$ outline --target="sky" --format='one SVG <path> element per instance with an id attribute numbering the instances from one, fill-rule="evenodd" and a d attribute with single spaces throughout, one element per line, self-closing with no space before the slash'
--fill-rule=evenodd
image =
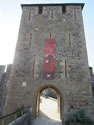
<path id="1" fill-rule="evenodd" d="M 18 36 L 20 22 L 21 18 L 22 10 L 20 5 L 23 4 L 41 3 L 85 3 L 85 5 L 83 11 L 83 16 L 84 26 L 86 42 L 88 56 L 89 66 L 90 66 L 94 68 L 94 51 L 93 53 L 94 47 L 94 38 L 93 40 L 94 32 L 94 0 L 0 0 L 0 65 L 4 65 L 11 64 L 13 61 L 15 50 L 16 45 Z"/>

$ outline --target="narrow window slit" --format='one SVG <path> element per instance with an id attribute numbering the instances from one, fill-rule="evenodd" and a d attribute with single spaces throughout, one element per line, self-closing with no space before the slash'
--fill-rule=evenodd
<path id="1" fill-rule="evenodd" d="M 30 36 L 29 47 L 31 46 L 32 34 L 31 32 Z"/>
<path id="2" fill-rule="evenodd" d="M 67 78 L 67 61 L 65 59 L 65 78 Z"/>
<path id="3" fill-rule="evenodd" d="M 74 9 L 74 17 L 76 20 L 76 9 Z"/>
<path id="4" fill-rule="evenodd" d="M 31 17 L 31 10 L 30 8 L 29 15 L 29 21 Z"/>
<path id="5" fill-rule="evenodd" d="M 52 9 L 51 15 L 51 19 L 53 19 L 53 11 Z"/>
<path id="6" fill-rule="evenodd" d="M 69 32 L 69 47 L 71 47 L 71 34 Z"/>
<path id="7" fill-rule="evenodd" d="M 62 13 L 66 13 L 66 6 L 62 6 Z"/>
<path id="8" fill-rule="evenodd" d="M 50 40 L 51 38 L 51 32 L 50 34 Z"/>
<path id="9" fill-rule="evenodd" d="M 38 14 L 42 14 L 43 8 L 42 6 L 39 6 Z"/>
<path id="10" fill-rule="evenodd" d="M 34 75 L 35 65 L 35 60 L 34 58 L 33 65 L 33 69 L 32 76 L 34 79 Z"/>

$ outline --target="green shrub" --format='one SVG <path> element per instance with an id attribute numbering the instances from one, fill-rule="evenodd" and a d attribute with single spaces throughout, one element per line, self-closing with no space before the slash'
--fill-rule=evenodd
<path id="1" fill-rule="evenodd" d="M 78 123 L 82 125 L 94 125 L 94 123 L 92 119 L 88 114 L 89 113 L 87 113 L 82 109 L 80 110 L 79 110 L 73 113 L 68 115 L 66 121 L 65 119 L 65 124 L 68 125 L 70 125 L 70 123 Z"/>

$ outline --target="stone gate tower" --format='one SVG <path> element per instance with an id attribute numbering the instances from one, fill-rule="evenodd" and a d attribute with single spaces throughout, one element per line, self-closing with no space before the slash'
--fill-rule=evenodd
<path id="1" fill-rule="evenodd" d="M 76 110 L 80 108 L 84 108 L 85 110 L 90 111 L 92 94 L 91 93 L 90 77 L 89 74 L 87 54 L 86 49 L 85 37 L 84 32 L 82 15 L 82 11 L 84 4 L 76 4 L 72 3 L 70 4 L 32 4 L 27 5 L 23 4 L 22 7 L 22 16 L 19 33 L 14 60 L 14 61 L 10 78 L 10 83 L 9 83 L 7 96 L 5 108 L 5 114 L 10 113 L 21 107 L 22 105 L 27 106 L 31 106 L 33 110 L 33 116 L 36 117 L 38 113 L 39 109 L 39 98 L 41 91 L 46 88 L 50 88 L 54 89 L 57 93 L 58 97 L 58 105 L 60 114 L 62 121 L 66 117 L 67 113 L 71 110 Z"/>

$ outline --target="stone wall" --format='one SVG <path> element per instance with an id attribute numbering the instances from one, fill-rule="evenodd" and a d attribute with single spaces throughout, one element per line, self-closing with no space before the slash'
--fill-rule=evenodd
<path id="1" fill-rule="evenodd" d="M 65 5 L 43 5 L 43 13 L 39 15 L 39 5 L 22 5 L 23 10 L 19 33 L 18 38 L 13 65 L 11 73 L 10 82 L 8 88 L 8 92 L 6 100 L 5 109 L 5 114 L 12 112 L 21 107 L 21 105 L 33 107 L 33 117 L 37 116 L 38 111 L 37 108 L 39 101 L 38 102 L 39 93 L 45 88 L 51 88 L 55 90 L 59 93 L 59 100 L 60 114 L 62 121 L 70 110 L 74 111 L 80 108 L 82 108 L 89 112 L 92 112 L 92 91 L 90 81 L 90 76 L 89 72 L 87 55 L 84 30 L 82 15 L 82 9 L 83 4 L 66 4 L 66 8 L 66 12 L 62 14 L 62 6 L 65 6 Z M 47 80 L 43 78 L 43 67 L 45 39 L 47 38 L 51 38 L 56 40 L 55 57 L 55 76 L 53 80 Z"/>
<path id="2" fill-rule="evenodd" d="M 13 65 L 9 64 L 7 67 L 7 69 L 6 66 L 4 65 L 0 65 L 0 118 L 2 115 L 4 106 L 7 92 L 8 85 L 10 73 L 11 71 L 11 66 Z M 6 69 L 6 70 L 5 72 L 5 67 Z"/>
<path id="3" fill-rule="evenodd" d="M 32 117 L 31 119 L 31 113 L 27 113 L 25 114 L 21 117 L 18 118 L 12 122 L 7 125 L 31 125 L 31 121 Z"/>
<path id="4" fill-rule="evenodd" d="M 92 92 L 92 96 L 93 108 L 94 110 L 94 77 L 93 68 L 91 67 L 89 67 L 90 74 L 91 80 Z M 94 113 L 93 111 L 93 115 L 94 116 Z M 94 117 L 93 116 L 93 119 L 94 119 Z"/>
<path id="5" fill-rule="evenodd" d="M 91 79 L 92 91 L 93 97 L 94 99 L 94 77 L 93 68 L 91 67 L 89 67 Z"/>
<path id="6" fill-rule="evenodd" d="M 5 76 L 4 70 L 5 72 L 5 66 L 3 65 L 1 66 L 0 67 L 0 117 L 2 115 L 3 103 L 4 103 L 3 98 L 4 98 L 3 94 L 4 92 L 4 88 L 6 88 L 4 84 L 3 85 L 3 81 Z"/>

